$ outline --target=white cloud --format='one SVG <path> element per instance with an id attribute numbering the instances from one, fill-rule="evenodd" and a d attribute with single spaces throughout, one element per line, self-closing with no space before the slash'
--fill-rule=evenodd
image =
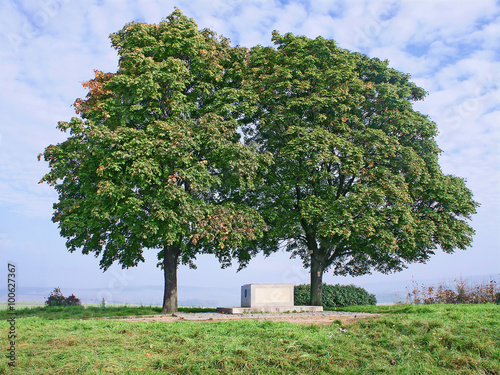
<path id="1" fill-rule="evenodd" d="M 290 30 L 300 30 L 298 33 L 314 37 L 318 35 L 314 30 L 318 27 L 324 27 L 328 26 L 324 24 L 315 24 L 311 22 L 315 19 L 315 16 L 308 15 L 306 8 L 302 4 L 296 3 L 289 3 L 280 10 L 280 16 L 272 23 L 272 28 L 278 31 L 282 34 L 286 33 Z M 331 22 L 331 18 L 328 16 L 324 16 L 324 18 L 327 22 Z"/>
<path id="2" fill-rule="evenodd" d="M 461 35 L 467 35 L 475 30 L 480 20 L 486 17 L 491 17 L 494 9 L 498 15 L 496 8 L 496 2 L 493 0 L 486 0 L 474 2 L 468 1 L 456 1 L 451 3 L 448 1 L 426 1 L 416 2 L 407 0 L 401 2 L 400 10 L 392 25 L 393 40 L 396 44 L 410 42 L 428 42 L 437 38 L 447 41 L 456 41 L 461 39 Z"/>

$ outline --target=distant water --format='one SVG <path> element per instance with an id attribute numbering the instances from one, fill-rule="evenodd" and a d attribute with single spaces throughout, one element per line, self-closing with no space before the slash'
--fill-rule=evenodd
<path id="1" fill-rule="evenodd" d="M 128 287 L 116 292 L 110 293 L 101 289 L 62 289 L 63 294 L 67 296 L 74 293 L 84 303 L 100 303 L 104 297 L 108 304 L 128 304 L 161 305 L 163 296 L 163 286 L 156 285 L 154 286 L 146 286 Z M 182 286 L 178 288 L 179 306 L 196 306 L 215 307 L 220 306 L 231 307 L 240 306 L 240 287 L 219 287 L 215 288 L 188 286 Z M 364 288 L 370 293 L 375 295 L 379 304 L 389 304 L 406 300 L 406 295 L 412 287 L 412 280 L 397 282 L 386 282 L 355 284 Z M 44 302 L 54 287 L 22 287 L 17 290 L 17 301 L 32 302 Z M 500 284 L 500 274 L 463 278 L 473 284 L 489 282 L 491 278 Z M 453 287 L 454 280 L 435 278 L 417 281 L 420 288 L 422 284 L 427 286 L 432 285 L 436 286 L 443 283 Z M 7 302 L 7 289 L 0 289 L 0 302 Z"/>
<path id="2" fill-rule="evenodd" d="M 163 286 L 143 286 L 137 287 L 127 288 L 112 294 L 96 289 L 80 289 L 62 290 L 63 295 L 67 296 L 73 294 L 82 300 L 83 303 L 100 303 L 104 297 L 108 304 L 128 304 L 161 305 L 163 296 Z M 179 302 L 179 306 L 193 306 L 216 307 L 220 306 L 229 307 L 235 307 L 240 306 L 241 299 L 240 288 L 213 288 L 201 287 L 179 286 L 178 290 Z M 34 288 L 20 288 L 17 294 L 17 301 L 32 302 L 44 302 L 46 298 L 54 288 L 32 287 Z M 370 293 L 376 294 L 377 303 L 393 303 L 401 299 L 402 297 L 398 299 L 397 293 L 382 291 L 371 291 L 367 289 Z M 3 290 L 0 301 L 4 302 L 7 300 L 6 294 Z"/>
<path id="3" fill-rule="evenodd" d="M 101 303 L 104 297 L 108 304 L 132 304 L 155 305 L 161 305 L 163 298 L 163 286 L 142 286 L 138 287 L 128 287 L 112 293 L 106 290 L 96 289 L 62 289 L 63 296 L 67 296 L 73 294 L 80 299 L 84 303 Z M 178 290 L 179 302 L 179 306 L 203 306 L 207 307 L 228 306 L 236 306 L 240 304 L 240 290 L 233 288 L 215 288 L 199 287 L 179 286 Z M 17 289 L 16 298 L 17 301 L 30 302 L 44 302 L 46 298 L 52 292 L 53 288 L 49 287 L 25 287 Z M 0 290 L 0 302 L 7 302 L 7 290 Z"/>

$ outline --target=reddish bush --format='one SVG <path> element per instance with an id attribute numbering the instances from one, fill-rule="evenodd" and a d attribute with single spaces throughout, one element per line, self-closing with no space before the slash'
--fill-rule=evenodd
<path id="1" fill-rule="evenodd" d="M 58 287 L 54 289 L 44 303 L 48 306 L 70 306 L 81 305 L 81 303 L 80 299 L 75 296 L 73 294 L 68 297 L 64 297 L 59 287 Z"/>
<path id="2" fill-rule="evenodd" d="M 497 295 L 500 294 L 500 287 L 498 287 L 496 281 L 491 278 L 489 282 L 472 285 L 460 277 L 455 283 L 454 287 L 444 284 L 439 285 L 438 287 L 421 285 L 420 289 L 416 282 L 413 282 L 412 290 L 407 293 L 407 302 L 413 304 L 434 304 L 438 303 L 447 304 L 462 304 L 497 303 Z"/>

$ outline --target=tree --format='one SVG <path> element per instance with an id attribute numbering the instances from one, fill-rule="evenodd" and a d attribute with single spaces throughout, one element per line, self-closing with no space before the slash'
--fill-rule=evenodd
<path id="1" fill-rule="evenodd" d="M 470 246 L 474 232 L 467 222 L 478 206 L 462 179 L 442 173 L 438 163 L 439 149 L 435 141 L 436 125 L 426 116 L 412 109 L 412 102 L 424 99 L 426 92 L 410 81 L 409 76 L 388 67 L 388 62 L 338 48 L 334 41 L 319 37 L 314 40 L 288 33 L 283 36 L 273 32 L 273 40 L 278 48 L 257 46 L 251 50 L 245 86 L 246 95 L 254 106 L 249 108 L 244 119 L 247 144 L 257 144 L 262 152 L 272 152 L 275 162 L 266 174 L 264 187 L 241 199 L 260 210 L 270 230 L 252 245 L 268 254 L 283 247 L 294 257 L 299 256 L 306 267 L 311 268 L 311 305 L 320 305 L 322 300 L 322 275 L 331 267 L 335 275 L 364 275 L 374 269 L 384 273 L 401 270 L 409 262 L 426 262 L 438 247 L 448 253 Z"/>
<path id="2" fill-rule="evenodd" d="M 230 48 L 228 39 L 216 37 L 210 30 L 198 30 L 196 23 L 177 10 L 159 24 L 131 23 L 109 37 L 119 56 L 119 70 L 115 73 L 105 73 L 95 70 L 95 78 L 83 84 L 89 91 L 85 99 L 76 99 L 74 106 L 79 117 L 58 124 L 59 129 L 71 132 L 63 143 L 48 146 L 43 155 L 51 170 L 41 179 L 57 189 L 59 200 L 54 205 L 53 221 L 57 222 L 70 252 L 80 249 L 85 254 L 94 253 L 96 257 L 101 256 L 100 267 L 105 271 L 116 261 L 124 268 L 132 267 L 143 261 L 143 249 L 157 249 L 159 264 L 163 269 L 165 282 L 162 312 L 177 311 L 177 269 L 180 262 L 195 267 L 193 261 L 198 253 L 213 253 L 226 267 L 235 256 L 242 266 L 250 259 L 245 243 L 262 235 L 266 228 L 258 212 L 244 205 L 231 202 L 230 193 L 254 188 L 255 172 L 269 163 L 270 157 L 241 144 L 232 108 L 238 97 L 238 62 L 247 52 L 241 48 Z"/>

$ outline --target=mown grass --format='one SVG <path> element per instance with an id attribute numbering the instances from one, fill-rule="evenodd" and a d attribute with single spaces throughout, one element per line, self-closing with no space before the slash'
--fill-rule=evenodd
<path id="1" fill-rule="evenodd" d="M 189 322 L 164 323 L 160 322 L 137 322 L 67 319 L 50 319 L 44 315 L 17 318 L 17 367 L 11 370 L 3 357 L 0 366 L 0 373 L 27 374 L 158 374 L 435 374 L 500 374 L 500 306 L 491 304 L 486 305 L 368 306 L 341 309 L 385 314 L 346 325 L 339 321 L 324 326 L 265 321 Z M 1 320 L 0 327 L 6 339 L 7 321 Z"/>

